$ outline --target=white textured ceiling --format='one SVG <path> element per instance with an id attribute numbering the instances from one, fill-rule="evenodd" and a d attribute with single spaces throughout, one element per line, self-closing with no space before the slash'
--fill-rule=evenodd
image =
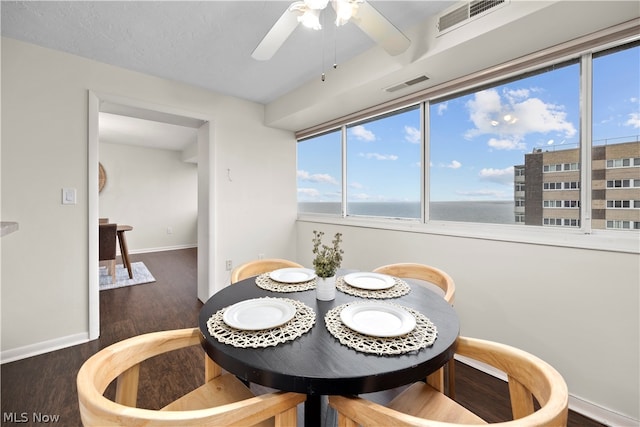
<path id="1" fill-rule="evenodd" d="M 249 55 L 291 2 L 287 1 L 28 1 L 15 2 L 2 0 L 2 35 L 148 74 L 182 82 L 265 104 L 312 79 L 321 77 L 324 59 L 326 67 L 331 67 L 335 57 L 339 64 L 376 45 L 355 24 L 350 23 L 336 30 L 331 20 L 332 8 L 324 9 L 327 20 L 324 31 L 313 31 L 299 26 L 270 61 L 256 61 Z M 456 2 L 449 1 L 374 1 L 369 2 L 400 29 L 406 29 Z"/>
<path id="2" fill-rule="evenodd" d="M 1 35 L 144 73 L 190 84 L 225 94 L 265 104 L 270 102 L 312 79 L 319 79 L 324 66 L 331 67 L 335 59 L 341 64 L 375 45 L 356 25 L 350 23 L 336 31 L 329 14 L 333 12 L 330 6 L 325 12 L 327 23 L 324 31 L 316 32 L 299 26 L 270 61 L 257 61 L 251 58 L 251 53 L 271 27 L 292 2 L 286 1 L 9 1 L 1 2 Z M 195 139 L 195 129 L 162 123 L 162 119 L 144 119 L 113 113 L 100 114 L 100 141 L 176 150 L 182 150 Z M 408 28 L 456 2 L 424 0 L 420 1 L 371 1 L 373 5 L 400 29 Z"/>
<path id="3" fill-rule="evenodd" d="M 435 28 L 436 16 L 462 2 L 426 0 L 402 1 L 369 1 L 411 39 L 412 44 L 405 53 L 392 58 L 379 48 L 353 23 L 336 30 L 328 16 L 324 31 L 314 32 L 299 26 L 271 60 L 263 62 L 252 59 L 251 53 L 273 24 L 288 7 L 289 1 L 70 1 L 16 2 L 3 0 L 0 6 L 2 35 L 129 69 L 265 104 L 265 125 L 296 131 L 390 101 L 402 95 L 446 82 L 601 29 L 638 18 L 640 14 L 637 0 L 609 1 L 535 1 L 509 0 L 491 12 L 439 37 Z M 427 82 L 391 94 L 386 88 L 423 75 L 430 77 Z M 141 123 L 164 119 L 137 116 Z M 319 81 L 323 69 L 327 69 L 327 82 Z M 330 69 L 335 59 L 339 66 L 337 70 Z M 121 116 L 127 113 L 103 110 Z M 176 142 L 177 150 L 187 142 Z M 185 124 L 192 128 L 199 124 Z"/>

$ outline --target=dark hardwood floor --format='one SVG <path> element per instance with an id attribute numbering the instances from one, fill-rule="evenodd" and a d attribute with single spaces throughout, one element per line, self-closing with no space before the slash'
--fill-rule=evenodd
<path id="1" fill-rule="evenodd" d="M 1 392 L 2 426 L 9 426 L 21 421 L 20 425 L 50 425 L 55 418 L 45 422 L 47 416 L 57 417 L 57 425 L 80 426 L 75 379 L 80 366 L 91 355 L 110 344 L 135 335 L 160 330 L 196 327 L 201 304 L 197 299 L 196 248 L 172 251 L 132 255 L 132 261 L 143 261 L 157 280 L 153 283 L 103 291 L 100 295 L 101 335 L 98 340 L 22 360 L 4 364 L 1 368 Z M 195 347 L 149 361 L 141 368 L 139 406 L 155 410 L 201 384 L 203 380 L 203 352 Z M 457 401 L 477 412 L 488 421 L 503 421 L 509 418 L 508 394 L 505 383 L 461 363 L 456 363 Z M 603 425 L 570 411 L 569 426 L 594 427 Z M 113 384 L 107 391 L 107 395 L 113 396 L 114 390 Z"/>

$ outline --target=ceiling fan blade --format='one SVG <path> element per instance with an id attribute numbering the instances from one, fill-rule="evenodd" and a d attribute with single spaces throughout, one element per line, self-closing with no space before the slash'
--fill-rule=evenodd
<path id="1" fill-rule="evenodd" d="M 254 50 L 251 55 L 255 60 L 269 60 L 277 51 L 295 29 L 299 23 L 297 14 L 291 11 L 288 7 Z"/>
<path id="2" fill-rule="evenodd" d="M 389 21 L 368 2 L 365 1 L 359 5 L 356 15 L 351 20 L 363 31 L 387 51 L 390 55 L 394 56 L 402 53 L 407 50 L 411 42 L 402 32 Z"/>

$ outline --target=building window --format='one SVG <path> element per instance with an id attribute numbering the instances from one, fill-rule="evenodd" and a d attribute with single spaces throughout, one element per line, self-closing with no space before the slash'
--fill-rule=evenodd
<path id="1" fill-rule="evenodd" d="M 580 227 L 580 219 L 553 218 L 547 218 L 546 216 L 543 220 L 543 225 L 547 226 L 566 227 Z"/>
<path id="2" fill-rule="evenodd" d="M 573 162 L 574 163 L 553 164 L 543 165 L 543 172 L 545 173 L 558 172 L 575 171 L 579 170 L 579 163 Z"/>
<path id="3" fill-rule="evenodd" d="M 607 200 L 607 208 L 620 209 L 640 208 L 640 200 Z"/>
<path id="4" fill-rule="evenodd" d="M 636 167 L 640 166 L 640 158 L 625 158 L 621 159 L 615 159 L 607 160 L 606 164 L 608 169 L 611 168 L 617 168 Z"/>
<path id="5" fill-rule="evenodd" d="M 640 179 L 619 179 L 617 180 L 607 180 L 607 188 L 611 189 L 624 188 L 640 187 Z"/>
<path id="6" fill-rule="evenodd" d="M 543 190 L 580 190 L 580 181 L 572 181 L 570 182 L 543 182 Z"/>
<path id="7" fill-rule="evenodd" d="M 631 229 L 640 230 L 640 221 L 613 220 L 608 220 L 606 223 L 606 229 L 625 229 L 629 230 Z"/>

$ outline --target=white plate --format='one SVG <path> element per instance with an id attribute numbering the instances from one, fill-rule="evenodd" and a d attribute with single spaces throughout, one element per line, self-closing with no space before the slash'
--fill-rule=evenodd
<path id="1" fill-rule="evenodd" d="M 407 311 L 397 306 L 381 302 L 367 302 L 360 304 L 352 304 L 343 309 L 340 314 L 341 321 L 348 327 L 360 333 L 371 336 L 380 337 L 394 337 L 403 335 L 412 331 L 416 325 L 415 317 Z"/>
<path id="2" fill-rule="evenodd" d="M 379 290 L 391 288 L 395 285 L 395 281 L 391 276 L 383 274 L 368 272 L 358 272 L 345 275 L 344 278 L 345 282 L 351 286 L 358 288 L 372 290 Z"/>
<path id="3" fill-rule="evenodd" d="M 284 268 L 276 270 L 269 273 L 269 277 L 273 280 L 278 282 L 287 283 L 297 283 L 306 282 L 311 280 L 316 277 L 315 271 L 311 269 L 301 268 Z"/>
<path id="4" fill-rule="evenodd" d="M 275 298 L 256 298 L 237 303 L 227 308 L 223 314 L 223 321 L 228 325 L 234 328 L 244 330 L 260 330 L 272 328 L 282 325 L 292 319 L 296 311 L 295 306 L 288 302 Z"/>

